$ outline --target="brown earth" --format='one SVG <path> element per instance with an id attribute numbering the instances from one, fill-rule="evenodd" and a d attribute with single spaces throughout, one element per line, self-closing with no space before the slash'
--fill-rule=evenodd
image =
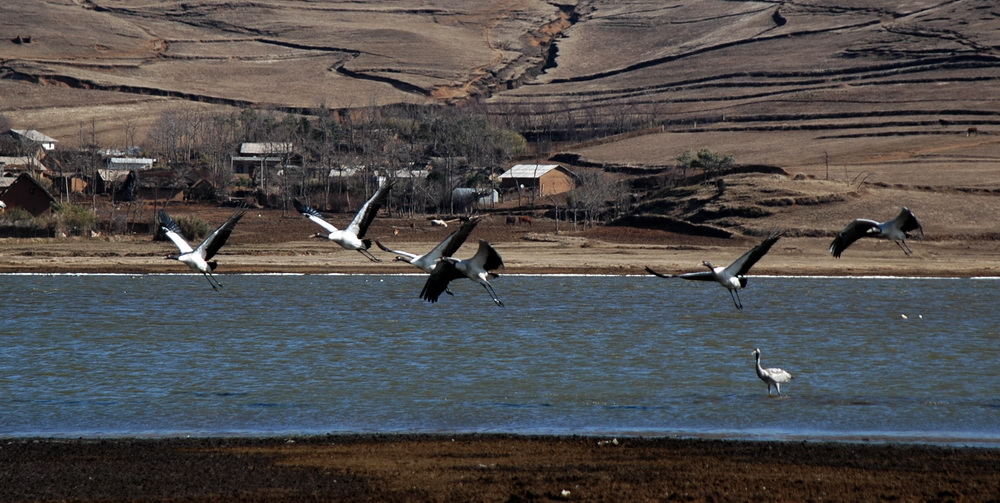
<path id="1" fill-rule="evenodd" d="M 576 229 L 549 221 L 530 230 L 483 224 L 477 236 L 501 243 L 510 272 L 550 271 L 639 273 L 646 264 L 677 271 L 699 268 L 702 260 L 735 257 L 772 228 L 786 229 L 786 238 L 754 271 L 764 273 L 994 275 L 990 245 L 1000 234 L 1000 146 L 998 97 L 996 7 L 980 0 L 922 0 L 874 6 L 852 0 L 826 0 L 809 4 L 696 0 L 678 2 L 585 0 L 557 5 L 533 0 L 506 3 L 439 0 L 388 5 L 351 2 L 213 2 L 153 3 L 136 0 L 52 0 L 8 5 L 0 29 L 0 110 L 16 127 L 40 129 L 70 148 L 83 142 L 120 146 L 127 128 L 140 140 L 163 111 L 230 111 L 250 107 L 305 111 L 322 103 L 333 108 L 355 109 L 400 102 L 437 103 L 475 94 L 507 119 L 537 113 L 537 129 L 564 120 L 632 123 L 643 116 L 652 128 L 587 143 L 557 145 L 572 170 L 602 169 L 630 179 L 638 215 L 665 215 L 726 230 L 736 239 L 708 239 L 640 228 Z M 292 223 L 268 211 L 255 224 L 247 217 L 222 256 L 223 271 L 272 270 L 405 270 L 402 264 L 368 264 L 354 255 L 284 233 L 285 228 L 311 233 L 307 222 Z M 169 270 L 171 265 L 149 260 L 170 248 L 141 236 L 134 239 L 27 242 L 3 241 L 1 270 Z M 727 194 L 714 198 L 712 186 L 681 192 L 665 190 L 665 177 L 680 152 L 703 148 L 734 156 L 740 165 L 764 164 L 784 169 L 789 176 L 727 176 Z M 824 253 L 831 236 L 853 218 L 891 219 L 905 205 L 919 215 L 927 237 L 908 259 L 886 242 L 857 243 L 837 262 Z M 405 231 L 391 240 L 387 229 L 374 228 L 372 235 L 415 250 L 426 249 L 446 233 L 419 222 L 411 233 L 407 221 L 389 222 Z M 222 221 L 224 209 L 207 220 Z"/>
<path id="2" fill-rule="evenodd" d="M 472 256 L 479 238 L 492 242 L 504 258 L 506 274 L 560 273 L 593 274 L 643 274 L 646 265 L 665 272 L 700 270 L 703 259 L 722 264 L 737 258 L 774 228 L 784 229 L 785 236 L 754 269 L 753 274 L 944 276 L 994 276 L 1000 274 L 994 240 L 1000 233 L 1000 222 L 993 217 L 1000 212 L 1000 196 L 991 193 L 970 195 L 952 190 L 902 190 L 892 187 L 872 187 L 854 191 L 846 184 L 768 175 L 739 175 L 731 177 L 725 201 L 712 200 L 715 188 L 700 187 L 687 197 L 709 201 L 693 205 L 711 212 L 718 208 L 763 208 L 774 213 L 762 218 L 730 216 L 707 222 L 712 228 L 735 232 L 730 238 L 700 236 L 657 229 L 615 225 L 591 227 L 535 216 L 531 225 L 508 225 L 503 213 L 486 217 L 456 256 Z M 392 261 L 393 255 L 374 249 L 383 262 L 374 263 L 327 240 L 309 238 L 320 228 L 293 211 L 253 208 L 242 220 L 218 257 L 220 273 L 273 272 L 325 273 L 333 272 L 417 273 L 410 265 Z M 161 258 L 176 251 L 171 242 L 154 240 L 150 234 L 125 236 L 0 239 L 0 272 L 103 272 L 140 273 L 189 272 L 184 266 Z M 915 254 L 907 257 L 895 244 L 883 240 L 863 239 L 852 246 L 837 260 L 826 251 L 834 234 L 856 214 L 889 220 L 904 205 L 909 205 L 923 222 L 925 238 L 908 242 Z M 430 249 L 454 229 L 432 226 L 426 217 L 404 218 L 384 215 L 377 218 L 367 234 L 393 248 L 420 254 Z M 233 209 L 201 204 L 177 204 L 167 208 L 173 216 L 197 216 L 213 226 L 225 220 Z M 760 196 L 751 194 L 767 194 L 777 199 L 801 199 L 800 204 L 762 205 Z M 349 214 L 327 214 L 328 220 L 342 227 L 354 216 Z M 821 204 L 810 204 L 809 199 L 830 198 L 831 193 L 841 198 Z M 153 212 L 147 209 L 138 219 L 152 219 Z"/>
<path id="3" fill-rule="evenodd" d="M 854 443 L 758 442 L 648 438 L 547 437 L 498 435 L 365 435 L 292 438 L 99 439 L 90 440 L 0 439 L 0 501 L 361 501 L 398 502 L 427 501 L 764 501 L 787 502 L 818 501 L 953 501 L 986 502 L 1000 499 L 1000 449 Z"/>
<path id="4" fill-rule="evenodd" d="M 1000 13 L 984 0 L 917 0 L 873 6 L 853 0 L 790 3 L 689 0 L 666 5 L 656 0 L 580 0 L 555 4 L 538 0 L 506 2 L 436 0 L 387 4 L 348 2 L 149 2 L 138 0 L 51 0 L 8 4 L 0 31 L 0 110 L 20 128 L 37 128 L 70 147 L 89 141 L 119 147 L 129 133 L 141 140 L 162 112 L 229 112 L 244 108 L 302 111 L 321 106 L 347 110 L 397 103 L 439 103 L 482 99 L 512 123 L 533 114 L 536 131 L 568 119 L 605 125 L 614 133 L 614 124 L 643 124 L 699 137 L 698 145 L 722 152 L 760 132 L 797 133 L 798 140 L 780 145 L 779 152 L 821 158 L 826 139 L 897 141 L 914 134 L 961 136 L 970 126 L 989 133 L 1000 121 L 995 88 L 1000 40 L 994 27 Z M 668 165 L 684 148 L 661 140 L 656 165 Z"/>
<path id="5" fill-rule="evenodd" d="M 758 241 L 758 237 L 711 238 L 629 227 L 603 227 L 573 231 L 571 224 L 549 220 L 535 218 L 532 226 L 508 226 L 497 216 L 482 222 L 457 256 L 472 256 L 479 238 L 491 241 L 505 259 L 505 274 L 567 273 L 580 274 L 644 274 L 645 265 L 668 273 L 703 269 L 702 259 L 722 263 L 734 260 Z M 915 254 L 908 258 L 890 241 L 863 240 L 850 248 L 839 261 L 826 253 L 830 237 L 784 237 L 754 269 L 753 274 L 947 276 L 994 276 L 1000 273 L 993 242 L 929 238 L 909 243 Z M 282 216 L 280 210 L 254 210 L 243 219 L 219 256 L 219 274 L 258 272 L 340 273 L 418 273 L 410 265 L 393 261 L 393 255 L 372 249 L 382 262 L 372 263 L 356 252 L 344 250 L 330 241 L 308 238 L 320 228 L 299 216 Z M 177 251 L 173 244 L 146 236 L 83 238 L 0 238 L 0 273 L 24 272 L 165 273 L 189 273 L 185 266 L 162 258 Z M 412 229 L 409 220 L 379 218 L 369 234 L 392 248 L 418 253 L 427 251 L 452 230 L 433 227 L 425 220 L 416 220 Z M 173 208 L 173 215 L 200 215 L 212 222 L 223 222 L 231 209 L 202 207 Z M 345 224 L 350 215 L 333 215 L 330 221 Z M 401 232 L 393 237 L 393 226 Z"/>
<path id="6" fill-rule="evenodd" d="M 645 117 L 653 128 L 588 144 L 560 144 L 558 149 L 578 159 L 573 169 L 594 165 L 652 183 L 636 212 L 688 219 L 734 234 L 729 240 L 638 227 L 586 228 L 535 216 L 532 228 L 506 226 L 499 214 L 481 225 L 473 237 L 494 241 L 507 263 L 507 273 L 587 273 L 642 274 L 645 264 L 670 273 L 701 269 L 701 260 L 724 262 L 736 258 L 773 227 L 787 234 L 754 269 L 759 274 L 997 275 L 996 239 L 1000 234 L 1000 155 L 996 7 L 984 0 L 917 0 L 895 4 L 834 0 L 816 2 L 644 1 L 517 2 L 443 1 L 389 4 L 349 2 L 153 2 L 133 0 L 54 0 L 5 4 L 0 31 L 0 112 L 18 128 L 39 129 L 69 148 L 91 141 L 108 146 L 122 145 L 129 129 L 141 139 L 163 112 L 235 111 L 247 107 L 299 110 L 319 105 L 355 109 L 392 103 L 439 103 L 477 95 L 497 110 L 552 119 L 600 117 L 605 124 Z M 593 438 L 389 436 L 294 439 L 0 440 L 0 501 L 102 500 L 566 501 L 999 501 L 997 450 L 851 444 L 624 439 L 616 446 Z M 299 216 L 275 210 L 256 210 L 245 218 L 219 256 L 220 272 L 417 272 L 409 266 L 387 260 L 374 264 L 329 242 L 307 239 L 317 228 Z M 88 238 L 0 239 L 0 272 L 188 272 L 182 265 L 160 259 L 174 247 L 141 235 Z M 778 165 L 793 176 L 731 175 L 721 198 L 708 185 L 673 193 L 655 181 L 682 151 L 704 148 L 735 156 L 738 163 Z M 889 220 L 903 205 L 915 210 L 927 237 L 911 242 L 912 258 L 885 241 L 861 241 L 836 261 L 825 251 L 833 234 L 854 217 Z M 419 220 L 382 217 L 369 234 L 403 250 L 423 252 L 449 232 Z M 221 223 L 230 209 L 178 205 L 169 211 Z M 473 254 L 471 241 L 458 256 Z M 330 215 L 343 224 L 351 215 Z"/>
<path id="7" fill-rule="evenodd" d="M 735 257 L 772 228 L 786 228 L 786 238 L 754 272 L 964 275 L 994 274 L 989 244 L 1000 235 L 1000 179 L 996 171 L 1000 157 L 1000 103 L 992 90 L 997 74 L 997 9 L 981 0 L 921 0 L 875 7 L 852 0 L 833 0 L 803 4 L 691 0 L 665 6 L 653 0 L 622 3 L 598 0 L 554 4 L 532 0 L 508 3 L 436 1 L 387 5 L 350 2 L 210 2 L 154 3 L 132 0 L 52 0 L 8 5 L 0 29 L 0 111 L 18 127 L 40 129 L 70 148 L 86 141 L 120 146 L 127 128 L 140 140 L 163 111 L 229 111 L 248 106 L 302 111 L 317 105 L 353 109 L 398 102 L 435 103 L 473 93 L 509 119 L 530 112 L 558 127 L 559 118 L 610 123 L 649 119 L 650 129 L 587 143 L 559 143 L 562 157 L 573 170 L 603 169 L 630 179 L 638 201 L 635 212 L 691 220 L 735 234 L 736 240 L 715 240 L 640 229 L 610 229 L 582 232 L 551 222 L 528 230 L 483 225 L 481 237 L 502 243 L 510 271 L 640 272 L 645 263 L 677 271 L 700 267 L 700 260 Z M 373 269 L 353 255 L 280 233 L 286 222 L 264 211 L 261 226 L 244 221 L 223 257 L 224 271 Z M 113 246 L 79 240 L 34 243 L 5 242 L 3 270 L 69 268 L 88 270 L 160 270 L 169 266 L 149 260 L 165 250 L 141 236 L 135 241 L 115 238 Z M 784 168 L 789 177 L 727 177 L 727 195 L 714 199 L 712 187 L 698 187 L 694 194 L 664 190 L 664 177 L 680 152 L 705 148 L 734 156 L 740 165 L 763 164 Z M 922 220 L 927 237 L 908 260 L 886 243 L 858 243 L 836 262 L 823 252 L 834 233 L 855 217 L 888 220 L 906 205 Z M 444 234 L 418 222 L 417 230 L 392 239 L 401 246 L 426 249 Z M 397 270 L 402 264 L 377 264 L 375 270 Z M 304 221 L 292 228 L 311 232 Z"/>

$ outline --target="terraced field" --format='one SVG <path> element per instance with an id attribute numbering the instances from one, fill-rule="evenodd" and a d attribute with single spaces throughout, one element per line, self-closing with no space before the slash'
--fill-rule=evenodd
<path id="1" fill-rule="evenodd" d="M 0 25 L 0 113 L 20 127 L 42 129 L 68 147 L 92 139 L 108 146 L 122 142 L 127 129 L 139 137 L 162 112 L 263 107 L 305 112 L 318 105 L 349 109 L 397 103 L 459 103 L 474 98 L 529 135 L 573 123 L 578 128 L 630 133 L 595 142 L 556 141 L 547 152 L 577 169 L 604 169 L 649 182 L 637 189 L 638 211 L 691 219 L 739 233 L 760 233 L 777 224 L 797 229 L 801 235 L 831 234 L 848 218 L 892 214 L 908 203 L 939 236 L 998 236 L 996 189 L 1000 188 L 1000 103 L 995 92 L 1000 78 L 1000 5 L 991 0 L 911 0 L 904 2 L 848 0 L 752 1 L 701 0 L 563 1 L 300 2 L 291 0 L 166 2 L 131 0 L 43 0 L 8 4 Z M 712 198 L 712 187 L 701 187 L 693 194 L 677 194 L 655 180 L 669 176 L 679 153 L 704 148 L 733 155 L 738 163 L 781 167 L 789 177 L 743 176 L 730 180 L 731 191 L 711 201 L 714 218 L 686 214 L 676 200 L 691 197 Z"/>

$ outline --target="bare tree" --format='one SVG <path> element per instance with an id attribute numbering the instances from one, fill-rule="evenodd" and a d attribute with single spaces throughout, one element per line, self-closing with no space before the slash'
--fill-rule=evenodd
<path id="1" fill-rule="evenodd" d="M 569 203 L 574 215 L 574 224 L 576 223 L 579 211 L 583 213 L 585 221 L 590 224 L 604 219 L 606 210 L 610 207 L 615 207 L 615 203 L 626 192 L 624 183 L 618 178 L 599 170 L 583 170 L 577 173 L 577 187 L 572 190 L 569 195 Z"/>

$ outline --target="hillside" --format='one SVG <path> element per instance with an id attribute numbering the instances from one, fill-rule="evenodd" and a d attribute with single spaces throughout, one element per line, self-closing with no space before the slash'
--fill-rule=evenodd
<path id="1" fill-rule="evenodd" d="M 311 107 L 360 108 L 396 103 L 455 103 L 477 98 L 523 132 L 543 134 L 548 127 L 572 123 L 610 131 L 643 127 L 643 131 L 583 144 L 561 137 L 549 151 L 575 168 L 596 167 L 653 183 L 640 192 L 639 213 L 690 219 L 751 237 L 780 226 L 799 236 L 829 237 L 852 217 L 888 218 L 907 205 L 921 217 L 929 240 L 992 240 L 999 234 L 996 166 L 1000 160 L 1000 101 L 993 91 L 1000 76 L 1000 7 L 988 0 L 737 2 L 721 0 L 519 2 L 452 1 L 402 2 L 144 2 L 136 0 L 46 0 L 8 5 L 0 25 L 0 112 L 21 127 L 41 129 L 68 148 L 90 139 L 117 145 L 129 128 L 141 134 L 165 110 L 232 110 L 250 106 L 307 112 Z M 672 192 L 662 182 L 678 153 L 704 148 L 733 155 L 739 164 L 775 166 L 790 175 L 732 175 L 721 198 L 708 186 Z M 694 203 L 707 203 L 700 216 L 684 211 Z"/>

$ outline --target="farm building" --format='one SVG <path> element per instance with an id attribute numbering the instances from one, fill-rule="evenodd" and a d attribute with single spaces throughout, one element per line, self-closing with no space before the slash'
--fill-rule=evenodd
<path id="1" fill-rule="evenodd" d="M 78 173 L 64 174 L 53 174 L 49 173 L 46 177 L 52 181 L 52 194 L 64 195 L 74 193 L 84 193 L 89 185 L 88 181 Z"/>
<path id="2" fill-rule="evenodd" d="M 0 156 L 0 171 L 5 172 L 48 171 L 48 168 L 36 158 L 32 156 Z"/>
<path id="3" fill-rule="evenodd" d="M 24 143 L 33 143 L 39 145 L 43 150 L 48 151 L 54 150 L 58 141 L 35 130 L 24 130 L 12 129 L 7 133 L 15 139 Z"/>
<path id="4" fill-rule="evenodd" d="M 506 191 L 533 191 L 534 195 L 538 197 L 568 192 L 576 187 L 575 174 L 561 165 L 549 164 L 519 164 L 514 166 L 507 171 L 500 175 L 500 189 Z"/>
<path id="5" fill-rule="evenodd" d="M 259 176 L 264 169 L 273 169 L 282 167 L 287 164 L 296 164 L 301 162 L 301 157 L 293 152 L 293 145 L 288 142 L 270 142 L 262 143 L 246 142 L 241 144 L 239 155 L 231 156 L 231 165 L 234 174 L 240 174 L 254 177 Z"/>
<path id="6" fill-rule="evenodd" d="M 105 169 L 115 171 L 150 170 L 157 159 L 151 158 L 120 157 L 108 157 L 105 162 Z"/>
<path id="7" fill-rule="evenodd" d="M 112 195 L 116 201 L 130 201 L 134 200 L 157 201 L 185 201 L 185 193 L 188 187 L 188 180 L 178 177 L 175 173 L 169 170 L 151 170 L 140 172 L 99 169 L 95 192 Z"/>
<path id="8" fill-rule="evenodd" d="M 483 208 L 489 207 L 496 204 L 499 200 L 499 195 L 498 191 L 492 189 L 460 188 L 453 189 L 452 194 L 452 199 L 457 209 L 460 208 L 464 209 L 471 206 Z"/>
<path id="9" fill-rule="evenodd" d="M 50 212 L 55 201 L 54 197 L 30 175 L 26 173 L 22 173 L 7 187 L 0 194 L 0 199 L 6 204 L 7 208 L 20 208 L 37 217 Z"/>

